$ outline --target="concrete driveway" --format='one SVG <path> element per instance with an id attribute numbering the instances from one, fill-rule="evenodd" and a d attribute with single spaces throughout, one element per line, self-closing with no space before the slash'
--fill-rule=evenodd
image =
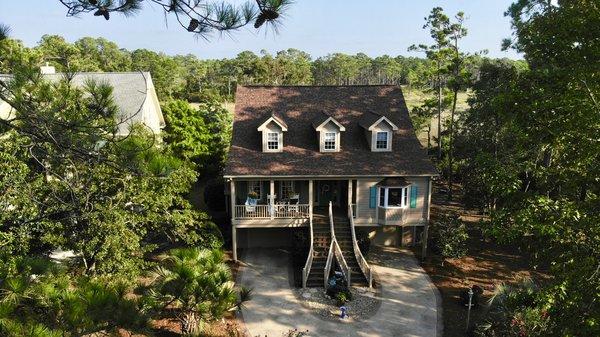
<path id="1" fill-rule="evenodd" d="M 308 330 L 308 335 L 314 337 L 333 336 L 388 337 L 407 336 L 436 337 L 442 334 L 439 296 L 435 287 L 410 253 L 393 248 L 375 247 L 369 259 L 376 273 L 376 278 L 381 284 L 380 296 L 382 303 L 377 312 L 370 318 L 364 321 L 346 322 L 335 322 L 322 319 L 309 309 L 301 305 L 291 289 L 289 261 L 287 251 L 274 249 L 256 249 L 246 250 L 241 259 L 244 264 L 238 279 L 241 285 L 253 288 L 253 299 L 246 304 L 242 311 L 243 319 L 250 336 L 271 337 L 279 337 L 291 329 Z"/>

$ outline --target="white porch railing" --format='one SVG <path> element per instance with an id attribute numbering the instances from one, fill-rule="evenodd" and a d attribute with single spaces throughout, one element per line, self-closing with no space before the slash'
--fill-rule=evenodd
<path id="1" fill-rule="evenodd" d="M 350 204 L 350 205 L 352 209 L 352 213 L 354 218 L 356 218 L 356 214 L 357 214 L 356 212 L 357 204 L 354 203 Z"/>
<path id="2" fill-rule="evenodd" d="M 302 274 L 302 287 L 306 289 L 308 277 L 312 266 L 314 251 L 314 237 L 312 220 L 311 218 L 309 222 L 310 236 L 310 246 L 308 255 L 307 260 L 303 269 Z"/>
<path id="3" fill-rule="evenodd" d="M 348 211 L 348 216 L 350 223 L 352 240 L 354 253 L 359 266 L 361 270 L 367 279 L 368 284 L 370 289 L 372 286 L 373 277 L 371 268 L 368 264 L 366 260 L 362 254 L 358 245 L 355 232 L 354 218 L 353 214 L 353 208 L 349 206 Z"/>
<path id="4" fill-rule="evenodd" d="M 276 205 L 236 205 L 235 208 L 234 219 L 264 219 L 277 218 L 275 219 L 284 218 L 309 218 L 309 204 Z"/>

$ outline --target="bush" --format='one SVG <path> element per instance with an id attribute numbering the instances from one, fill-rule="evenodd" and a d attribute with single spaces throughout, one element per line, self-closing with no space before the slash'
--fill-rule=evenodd
<path id="1" fill-rule="evenodd" d="M 548 311 L 537 303 L 537 298 L 539 294 L 537 286 L 530 280 L 526 280 L 514 287 L 503 285 L 497 287 L 493 296 L 490 301 L 485 315 L 482 322 L 476 325 L 473 330 L 474 335 L 480 337 L 494 337 L 498 336 L 519 337 L 526 336 L 530 337 L 545 336 L 550 335 L 552 330 L 552 325 Z"/>
<path id="2" fill-rule="evenodd" d="M 464 223 L 460 219 L 458 214 L 454 213 L 449 213 L 443 215 L 438 219 L 433 222 L 431 227 L 433 244 L 434 248 L 445 258 L 458 258 L 464 256 L 467 251 L 467 246 L 466 244 L 469 237 Z"/>
<path id="3" fill-rule="evenodd" d="M 0 275 L 0 336 L 71 336 L 92 335 L 102 332 L 115 332 L 121 328 L 133 332 L 143 332 L 149 321 L 144 313 L 142 302 L 134 298 L 127 298 L 129 287 L 123 282 L 97 278 L 77 277 L 67 274 L 64 268 L 48 260 L 31 258 L 16 261 L 13 274 Z"/>
<path id="4" fill-rule="evenodd" d="M 179 312 L 178 317 L 181 325 L 181 329 L 184 335 L 196 335 L 200 332 L 201 324 L 207 321 L 211 321 L 222 317 L 225 312 L 235 310 L 245 301 L 249 299 L 250 291 L 246 289 L 236 292 L 229 267 L 225 264 L 223 251 L 215 249 L 180 248 L 172 250 L 156 270 L 153 290 L 148 297 L 149 301 L 154 301 L 159 309 L 170 306 Z"/>

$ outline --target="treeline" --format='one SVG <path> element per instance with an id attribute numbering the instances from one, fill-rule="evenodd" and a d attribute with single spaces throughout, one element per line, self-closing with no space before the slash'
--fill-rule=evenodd
<path id="1" fill-rule="evenodd" d="M 314 59 L 308 53 L 295 49 L 282 50 L 273 55 L 263 50 L 259 55 L 249 51 L 240 52 L 234 59 L 204 60 L 190 54 L 172 56 L 144 49 L 129 51 L 106 39 L 86 37 L 69 44 L 63 37 L 52 35 L 44 35 L 36 46 L 30 49 L 43 60 L 56 67 L 58 71 L 100 71 L 111 72 L 134 71 L 150 71 L 159 97 L 162 102 L 170 98 L 183 99 L 192 102 L 201 102 L 201 92 L 208 90 L 218 93 L 224 98 L 232 101 L 236 84 L 295 85 L 338 85 L 383 84 L 406 85 L 419 88 L 428 88 L 433 86 L 433 75 L 431 71 L 431 61 L 423 58 L 385 55 L 373 58 L 361 53 L 354 55 L 336 53 Z M 484 58 L 475 57 L 469 65 L 475 75 Z M 18 41 L 11 42 L 22 47 Z M 0 69 L 2 73 L 10 69 Z"/>

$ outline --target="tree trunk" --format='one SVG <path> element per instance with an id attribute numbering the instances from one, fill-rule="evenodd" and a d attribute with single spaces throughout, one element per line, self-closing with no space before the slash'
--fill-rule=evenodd
<path id="1" fill-rule="evenodd" d="M 197 336 L 200 332 L 200 320 L 198 316 L 195 312 L 185 312 L 181 318 L 181 331 L 184 336 Z"/>
<path id="2" fill-rule="evenodd" d="M 451 117 L 449 129 L 449 140 L 448 163 L 448 200 L 452 200 L 453 169 L 452 165 L 453 163 L 453 150 L 454 132 L 453 128 L 454 124 L 454 117 L 457 103 L 457 99 L 458 89 L 455 87 L 454 92 L 453 102 L 451 112 Z"/>
<path id="3" fill-rule="evenodd" d="M 441 122 L 442 100 L 442 93 L 441 76 L 438 75 L 438 128 L 437 132 L 438 140 L 438 160 L 441 160 L 442 156 L 442 148 L 441 127 Z"/>

